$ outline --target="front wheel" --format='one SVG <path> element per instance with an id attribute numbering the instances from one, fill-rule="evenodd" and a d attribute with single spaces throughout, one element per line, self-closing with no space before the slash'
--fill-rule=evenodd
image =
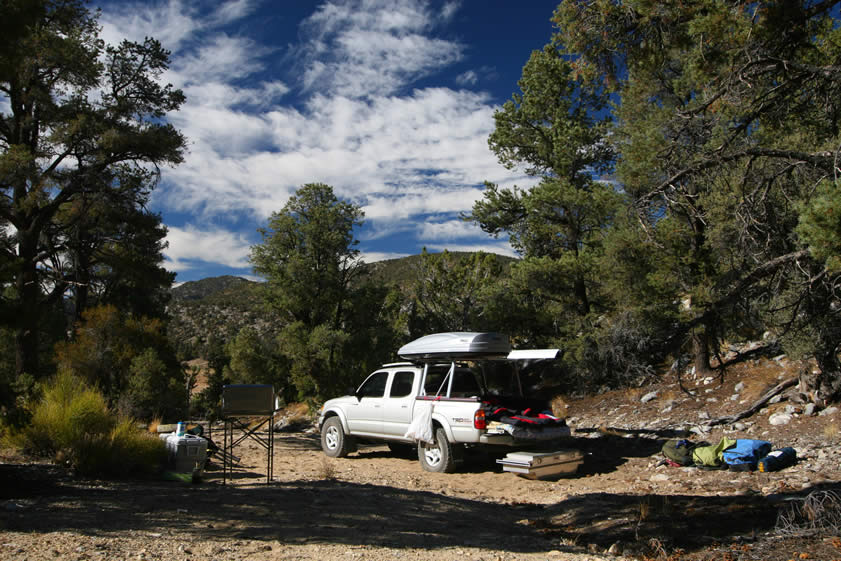
<path id="1" fill-rule="evenodd" d="M 444 429 L 439 427 L 435 431 L 434 443 L 430 444 L 422 442 L 418 443 L 418 458 L 422 467 L 425 471 L 443 473 L 450 473 L 455 470 L 456 464 L 455 450 L 453 444 L 449 442 Z"/>
<path id="2" fill-rule="evenodd" d="M 334 416 L 327 419 L 324 423 L 321 430 L 321 443 L 322 449 L 327 456 L 332 457 L 346 457 L 353 447 L 350 438 L 344 433 L 340 419 Z"/>

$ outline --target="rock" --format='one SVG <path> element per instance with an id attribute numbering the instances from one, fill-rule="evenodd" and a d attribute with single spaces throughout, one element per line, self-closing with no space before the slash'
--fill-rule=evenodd
<path id="1" fill-rule="evenodd" d="M 769 423 L 776 426 L 783 425 L 787 425 L 792 420 L 792 416 L 787 413 L 779 412 L 772 414 L 769 418 Z"/>
<path id="2" fill-rule="evenodd" d="M 659 474 L 652 475 L 649 479 L 649 481 L 654 482 L 664 482 L 669 480 L 669 476 L 663 473 L 657 473 Z"/>
<path id="3" fill-rule="evenodd" d="M 709 413 L 705 411 L 702 411 L 698 413 L 698 415 L 699 419 L 704 420 L 708 420 L 711 418 L 710 417 Z"/>
<path id="4" fill-rule="evenodd" d="M 819 416 L 823 416 L 832 415 L 838 412 L 838 407 L 832 406 L 834 407 L 829 407 L 823 410 L 819 413 Z"/>
<path id="5" fill-rule="evenodd" d="M 707 377 L 702 381 L 703 385 L 708 385 L 712 383 L 715 379 L 714 377 Z"/>
<path id="6" fill-rule="evenodd" d="M 733 429 L 737 431 L 745 431 L 748 427 L 745 423 L 739 422 L 737 422 L 733 424 Z"/>
<path id="7" fill-rule="evenodd" d="M 805 406 L 804 411 L 804 415 L 809 416 L 813 416 L 815 413 L 815 404 L 813 403 L 809 403 Z"/>
<path id="8" fill-rule="evenodd" d="M 653 391 L 646 394 L 642 396 L 643 397 L 639 400 L 643 403 L 647 403 L 657 398 L 659 394 L 658 393 L 657 391 Z"/>
<path id="9" fill-rule="evenodd" d="M 735 385 L 734 390 L 737 393 L 741 392 L 744 389 L 745 385 L 743 382 L 740 382 Z"/>
<path id="10" fill-rule="evenodd" d="M 767 402 L 770 404 L 774 404 L 779 403 L 782 399 L 782 395 L 779 394 L 774 396 Z"/>

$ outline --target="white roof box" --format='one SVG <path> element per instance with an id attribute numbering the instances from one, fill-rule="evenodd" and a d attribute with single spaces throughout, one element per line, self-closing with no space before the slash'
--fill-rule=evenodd
<path id="1" fill-rule="evenodd" d="M 490 332 L 449 332 L 424 336 L 403 346 L 398 350 L 398 354 L 401 358 L 409 360 L 464 359 L 505 358 L 511 350 L 508 335 Z"/>

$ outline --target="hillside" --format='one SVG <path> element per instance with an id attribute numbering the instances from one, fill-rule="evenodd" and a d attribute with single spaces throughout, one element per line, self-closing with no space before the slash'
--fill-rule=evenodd
<path id="1" fill-rule="evenodd" d="M 225 276 L 213 277 L 204 279 L 197 281 L 188 281 L 173 288 L 171 292 L 173 301 L 183 301 L 200 300 L 215 294 L 245 287 L 250 284 L 258 284 L 240 277 L 227 275 Z"/>
<path id="2" fill-rule="evenodd" d="M 185 357 L 192 358 L 203 355 L 208 342 L 214 340 L 223 344 L 233 338 L 243 327 L 251 326 L 261 333 L 271 333 L 276 327 L 276 320 L 263 303 L 261 283 L 234 276 L 220 276 L 186 282 L 171 289 L 172 299 L 169 310 L 172 317 L 169 329 L 170 338 Z M 365 273 L 361 278 L 366 282 L 387 286 L 395 286 L 404 291 L 410 290 L 412 283 L 416 277 L 421 255 L 414 255 L 405 257 L 364 264 Z M 456 259 L 466 259 L 474 254 L 467 252 L 450 252 Z M 504 266 L 508 267 L 515 259 L 500 256 Z"/>
<path id="3" fill-rule="evenodd" d="M 238 277 L 224 276 L 187 282 L 172 289 L 172 300 L 168 309 L 172 318 L 169 325 L 169 336 L 184 358 L 193 358 L 204 355 L 208 342 L 213 341 L 223 344 L 233 338 L 243 327 L 250 326 L 262 333 L 269 332 L 273 329 L 272 319 L 264 305 L 261 293 L 262 284 Z"/>

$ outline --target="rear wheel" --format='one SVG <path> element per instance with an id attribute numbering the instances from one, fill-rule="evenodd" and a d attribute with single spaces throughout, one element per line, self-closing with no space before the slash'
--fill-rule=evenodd
<path id="1" fill-rule="evenodd" d="M 418 443 L 418 458 L 423 469 L 431 472 L 446 473 L 450 473 L 454 471 L 456 466 L 456 456 L 453 444 L 449 442 L 444 429 L 439 427 L 435 431 L 434 443 L 430 444 L 422 442 Z"/>
<path id="2" fill-rule="evenodd" d="M 327 419 L 324 423 L 321 430 L 321 445 L 325 454 L 330 457 L 342 457 L 347 456 L 352 449 L 352 440 L 344 433 L 340 419 L 334 416 Z"/>

